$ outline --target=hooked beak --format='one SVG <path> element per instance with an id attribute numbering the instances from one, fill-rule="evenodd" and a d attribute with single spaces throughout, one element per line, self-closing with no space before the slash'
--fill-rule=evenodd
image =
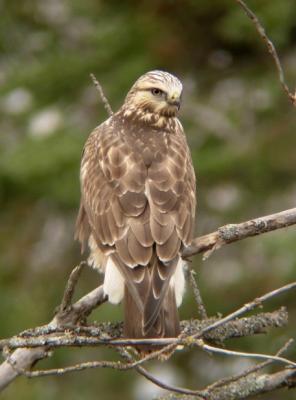
<path id="1" fill-rule="evenodd" d="M 167 98 L 167 102 L 170 106 L 174 106 L 177 107 L 178 111 L 180 109 L 181 99 L 180 101 L 180 97 L 176 92 L 170 95 L 169 94 Z"/>

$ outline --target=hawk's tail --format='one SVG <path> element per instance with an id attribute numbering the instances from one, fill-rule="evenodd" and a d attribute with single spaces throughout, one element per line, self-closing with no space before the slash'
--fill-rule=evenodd
<path id="1" fill-rule="evenodd" d="M 150 281 L 150 284 L 142 282 L 142 286 L 146 286 L 146 292 L 143 290 L 146 296 L 144 303 L 144 309 L 140 309 L 134 299 L 133 295 L 131 294 L 127 285 L 125 286 L 124 299 L 124 335 L 128 338 L 153 338 L 176 337 L 180 334 L 179 320 L 175 295 L 175 287 L 169 283 L 173 273 L 168 279 L 166 283 L 159 292 L 159 296 L 155 297 L 157 290 L 151 283 L 151 279 L 155 281 L 155 277 L 154 270 L 159 272 L 160 265 L 154 265 L 151 272 L 146 275 L 146 279 Z M 152 350 L 151 346 L 139 346 L 139 350 L 144 351 Z M 165 267 L 163 264 L 163 268 L 171 268 L 173 272 L 176 266 Z M 157 264 L 161 263 L 158 259 Z"/>

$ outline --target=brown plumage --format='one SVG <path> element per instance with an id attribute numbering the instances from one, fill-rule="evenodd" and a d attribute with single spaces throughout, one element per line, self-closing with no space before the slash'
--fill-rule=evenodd
<path id="1" fill-rule="evenodd" d="M 181 302 L 184 289 L 183 261 L 180 256 L 182 247 L 190 243 L 194 224 L 195 208 L 195 177 L 190 154 L 182 127 L 176 115 L 179 108 L 182 85 L 176 77 L 161 71 L 151 71 L 139 78 L 129 92 L 122 107 L 106 121 L 96 128 L 89 137 L 85 145 L 81 165 L 81 202 L 76 228 L 76 236 L 84 246 L 88 242 L 91 250 L 90 261 L 105 274 L 104 289 L 111 303 L 117 303 L 123 300 L 124 306 L 124 329 L 126 337 L 173 337 L 179 334 L 179 323 L 177 309 Z"/>

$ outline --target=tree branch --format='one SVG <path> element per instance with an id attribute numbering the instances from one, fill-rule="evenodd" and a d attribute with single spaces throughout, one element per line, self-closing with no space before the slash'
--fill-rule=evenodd
<path id="1" fill-rule="evenodd" d="M 296 209 L 292 209 L 275 214 L 234 225 L 227 225 L 210 234 L 194 239 L 191 246 L 184 250 L 183 256 L 187 257 L 210 250 L 212 251 L 223 245 L 249 237 L 253 236 L 292 225 L 296 223 Z M 95 289 L 83 297 L 74 304 L 69 306 L 69 299 L 71 300 L 75 284 L 75 278 L 72 283 L 68 283 L 66 291 L 63 298 L 63 305 L 53 319 L 46 327 L 47 331 L 66 327 L 70 328 L 78 324 L 86 318 L 91 312 L 95 308 L 107 300 L 106 296 L 104 295 L 102 286 Z M 9 360 L 4 361 L 0 367 L 0 392 L 20 374 L 29 369 L 38 360 L 48 356 L 48 350 L 49 342 L 45 343 L 39 343 L 43 346 L 31 348 L 18 348 L 10 355 Z M 294 288 L 296 284 L 295 282 L 259 298 L 226 317 L 215 321 L 200 330 L 191 333 L 193 339 L 204 338 L 218 328 L 230 321 L 239 323 L 239 321 L 232 321 L 237 317 L 254 308 L 261 302 L 266 300 L 280 293 Z M 162 344 L 167 346 L 161 350 L 154 352 L 149 359 L 154 358 L 162 354 L 175 348 L 177 344 L 181 343 L 188 334 L 177 339 L 161 339 Z M 138 343 L 137 340 L 125 341 L 125 345 L 132 345 Z M 123 339 L 116 339 L 118 345 L 124 345 Z M 153 339 L 147 339 L 153 346 Z M 112 345 L 117 344 L 114 339 Z"/>
<path id="2" fill-rule="evenodd" d="M 32 348 L 44 346 L 49 350 L 54 348 L 63 347 L 102 346 L 127 346 L 143 344 L 149 344 L 153 346 L 166 345 L 171 344 L 176 342 L 176 338 L 158 339 L 126 339 L 122 338 L 122 323 L 113 324 L 107 323 L 101 323 L 97 326 L 79 327 L 55 328 L 50 325 L 23 332 L 19 335 L 13 337 L 9 339 L 4 339 L 0 340 L 0 350 L 5 348 L 12 350 L 23 347 Z M 234 321 L 230 321 L 224 325 L 203 335 L 203 339 L 216 343 L 221 343 L 228 339 L 250 336 L 258 334 L 266 333 L 270 328 L 286 326 L 288 319 L 288 315 L 285 307 L 271 313 L 263 313 L 246 318 L 238 319 Z M 198 320 L 182 321 L 181 324 L 182 331 L 188 336 L 192 336 L 197 333 L 203 331 L 215 321 L 219 321 L 218 317 L 200 321 Z M 184 340 L 177 344 L 188 345 L 188 341 Z"/>
<path id="3" fill-rule="evenodd" d="M 75 267 L 71 273 L 66 286 L 61 304 L 59 308 L 59 313 L 65 313 L 68 309 L 71 310 L 74 293 L 75 289 L 83 268 L 86 264 L 86 262 L 82 262 L 77 266 Z"/>
<path id="4" fill-rule="evenodd" d="M 198 390 L 189 390 L 185 388 L 177 387 L 169 385 L 159 380 L 150 374 L 142 367 L 137 367 L 136 370 L 142 375 L 160 387 L 171 391 L 171 392 L 184 394 L 187 395 L 192 395 L 190 398 L 194 397 L 195 400 L 200 399 L 204 399 L 206 400 L 211 398 L 211 395 L 215 395 L 215 392 L 219 392 L 217 388 L 221 389 L 223 386 L 224 392 L 226 392 L 225 387 L 230 384 L 258 371 L 271 364 L 274 361 L 269 359 L 269 360 L 259 364 L 247 369 L 241 373 L 230 377 L 219 380 L 208 386 L 204 389 Z M 280 356 L 284 352 L 286 351 L 289 346 L 293 341 L 289 340 L 276 354 L 276 356 Z M 162 399 L 177 398 L 176 396 L 172 395 L 168 395 L 160 398 Z M 232 398 L 230 389 L 227 394 L 229 399 Z M 189 399 L 189 397 L 179 396 L 179 398 Z"/>
<path id="5" fill-rule="evenodd" d="M 263 302 L 273 297 L 296 287 L 296 282 L 293 283 L 268 293 L 262 296 L 250 303 L 242 307 L 234 313 L 203 328 L 198 332 L 188 337 L 185 331 L 181 334 L 179 338 L 165 339 L 105 339 L 105 345 L 131 345 L 146 344 L 165 345 L 165 347 L 151 353 L 131 365 L 119 365 L 117 368 L 117 363 L 113 363 L 102 361 L 96 361 L 83 363 L 73 366 L 48 370 L 44 370 L 28 372 L 19 361 L 19 357 L 14 356 L 23 349 L 17 349 L 0 367 L 0 389 L 6 386 L 21 373 L 29 377 L 42 376 L 56 374 L 58 375 L 69 372 L 78 371 L 88 368 L 109 367 L 124 370 L 132 368 L 142 364 L 147 361 L 154 359 L 176 348 L 177 345 L 195 345 L 200 346 L 198 339 L 209 332 L 242 314 L 258 306 Z M 41 355 L 39 352 L 39 359 L 47 356 L 47 350 L 51 343 L 43 339 L 41 343 L 35 343 L 36 347 L 42 344 L 44 351 Z M 33 363 L 32 359 L 36 359 L 35 349 L 24 349 L 27 352 L 31 351 L 32 353 L 26 353 L 28 357 L 26 367 L 29 368 Z M 84 304 L 83 308 L 89 311 L 85 306 L 84 301 L 90 295 L 86 295 L 74 305 Z M 6 350 L 9 343 L 1 343 Z M 11 369 L 9 374 L 7 371 L 10 365 Z M 37 351 L 40 351 L 41 347 L 37 347 Z M 53 329 L 54 324 L 49 326 Z M 33 336 L 31 330 L 29 335 Z M 88 329 L 82 327 L 79 329 Z M 92 306 L 97 303 L 97 300 Z"/>
<path id="6" fill-rule="evenodd" d="M 296 105 L 296 94 L 291 93 L 288 86 L 285 81 L 284 73 L 275 47 L 272 42 L 268 37 L 266 33 L 264 28 L 260 22 L 258 18 L 251 9 L 247 6 L 243 0 L 235 0 L 242 8 L 248 17 L 253 23 L 258 33 L 263 41 L 267 47 L 268 51 L 271 55 L 273 59 L 278 73 L 278 77 L 281 85 L 284 91 L 287 95 L 293 105 Z"/>
<path id="7" fill-rule="evenodd" d="M 198 396 L 194 395 L 184 395 L 170 394 L 158 398 L 158 400 L 196 400 L 202 398 L 209 400 L 242 400 L 257 395 L 273 391 L 284 387 L 291 388 L 296 386 L 296 369 L 285 369 L 272 374 L 251 374 L 227 385 L 228 386 L 214 388 L 212 391 L 201 397 L 205 393 L 201 392 Z"/>
<path id="8" fill-rule="evenodd" d="M 257 359 L 270 360 L 278 362 L 291 367 L 296 368 L 296 363 L 285 358 L 281 357 L 258 353 L 241 352 L 225 349 L 223 349 L 208 345 L 203 342 L 203 340 L 200 340 L 198 344 L 202 349 L 211 353 L 220 354 L 230 356 L 236 356 L 248 358 L 253 358 Z"/>
<path id="9" fill-rule="evenodd" d="M 225 386 L 246 376 L 254 373 L 272 364 L 273 360 L 269 359 L 269 360 L 263 362 L 249 368 L 248 368 L 240 373 L 232 376 L 231 377 L 223 378 L 217 381 L 210 385 L 208 385 L 204 391 L 209 392 L 213 390 L 215 388 Z M 283 354 L 288 349 L 290 345 L 294 342 L 293 339 L 289 339 L 279 350 L 276 354 L 276 356 L 279 356 Z"/>
<path id="10" fill-rule="evenodd" d="M 5 360 L 0 366 L 0 392 L 6 387 L 18 376 L 25 370 L 30 368 L 39 360 L 48 357 L 49 354 L 46 346 L 42 345 L 42 347 L 37 347 L 33 349 L 21 348 L 17 349 L 10 355 L 9 360 Z M 89 315 L 91 311 L 106 300 L 102 285 L 83 297 L 73 305 L 64 310 L 60 306 L 60 310 L 48 325 L 51 328 L 56 328 L 60 326 L 65 326 L 69 324 L 73 326 L 82 319 Z M 67 290 L 73 286 L 68 282 L 63 299 L 68 298 Z M 71 273 L 69 280 L 74 277 Z"/>
<path id="11" fill-rule="evenodd" d="M 264 302 L 280 294 L 296 288 L 296 281 L 282 287 L 267 293 L 257 298 L 251 302 L 246 304 L 237 310 L 223 318 L 202 329 L 200 333 L 192 336 L 195 339 L 201 338 L 204 334 L 218 327 L 223 325 L 227 322 L 233 320 L 241 315 L 254 309 L 259 306 Z"/>
<path id="12" fill-rule="evenodd" d="M 227 244 L 265 233 L 291 226 L 296 224 L 296 208 L 292 208 L 281 212 L 257 218 L 237 224 L 228 224 L 217 229 L 218 230 L 209 234 L 193 239 L 191 245 L 184 249 L 182 255 L 184 259 L 200 253 L 205 253 L 204 259 L 208 257 L 213 251 L 218 249 L 224 245 Z"/>

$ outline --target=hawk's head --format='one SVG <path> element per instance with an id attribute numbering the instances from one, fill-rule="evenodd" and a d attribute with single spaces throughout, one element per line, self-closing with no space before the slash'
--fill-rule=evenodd
<path id="1" fill-rule="evenodd" d="M 157 70 L 151 71 L 141 76 L 132 87 L 127 96 L 125 101 L 125 105 L 131 108 L 164 116 L 171 117 L 176 115 L 180 107 L 181 97 L 183 87 L 179 79 L 167 72 Z"/>

